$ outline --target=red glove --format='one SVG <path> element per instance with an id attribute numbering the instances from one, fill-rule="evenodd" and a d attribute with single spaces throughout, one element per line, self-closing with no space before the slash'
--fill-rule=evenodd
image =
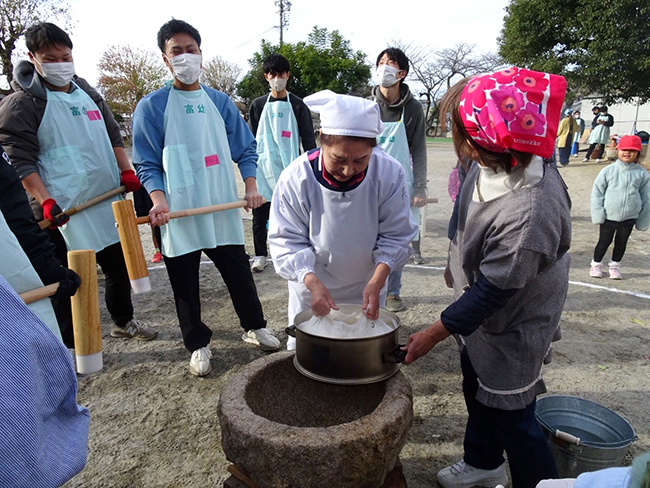
<path id="1" fill-rule="evenodd" d="M 125 170 L 121 172 L 121 177 L 120 184 L 126 186 L 126 192 L 135 192 L 141 188 L 141 184 L 133 170 Z"/>
<path id="2" fill-rule="evenodd" d="M 51 229 L 55 229 L 65 224 L 69 221 L 69 217 L 65 214 L 59 206 L 54 199 L 50 198 L 42 202 L 43 214 L 45 219 L 50 220 L 52 223 L 49 228 Z M 62 214 L 58 218 L 56 216 Z"/>

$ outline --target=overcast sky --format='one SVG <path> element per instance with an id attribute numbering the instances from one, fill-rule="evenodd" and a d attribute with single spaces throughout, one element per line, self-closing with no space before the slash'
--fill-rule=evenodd
<path id="1" fill-rule="evenodd" d="M 122 43 L 157 51 L 156 35 L 160 26 L 173 17 L 187 21 L 198 29 L 202 37 L 202 49 L 205 59 L 218 55 L 241 66 L 244 74 L 248 69 L 247 61 L 258 49 L 262 38 L 277 43 L 279 39 L 278 25 L 279 17 L 273 0 L 220 0 L 184 2 L 176 0 L 112 0 L 108 3 L 91 0 L 69 0 L 74 26 L 71 33 L 74 46 L 73 52 L 77 74 L 95 85 L 98 76 L 96 67 L 99 57 L 109 46 Z M 365 52 L 370 62 L 394 39 L 440 48 L 450 47 L 459 42 L 475 43 L 480 52 L 496 51 L 496 41 L 501 29 L 507 0 L 466 0 L 461 2 L 409 0 L 368 2 L 356 0 L 331 0 L 324 2 L 293 0 L 291 9 L 288 29 L 284 31 L 284 41 L 293 43 L 305 40 L 314 25 L 338 31 L 350 42 L 353 49 Z"/>

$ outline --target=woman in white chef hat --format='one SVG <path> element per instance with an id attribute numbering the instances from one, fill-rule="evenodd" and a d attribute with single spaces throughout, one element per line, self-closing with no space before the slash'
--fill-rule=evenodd
<path id="1" fill-rule="evenodd" d="M 376 138 L 382 131 L 379 106 L 373 101 L 324 90 L 303 99 L 312 112 L 320 113 L 321 123 L 320 147 L 302 155 L 283 171 L 273 194 L 269 225 L 270 250 L 277 273 L 288 281 L 289 293 L 288 317 L 290 326 L 298 313 L 311 308 L 314 315 L 321 316 L 338 309 L 337 302 L 358 304 L 369 319 L 376 319 L 386 300 L 385 284 L 390 271 L 404 265 L 409 255 L 409 244 L 417 232 L 417 225 L 411 216 L 409 196 L 401 164 L 376 146 Z M 288 349 L 295 348 L 295 339 L 289 337 Z"/>

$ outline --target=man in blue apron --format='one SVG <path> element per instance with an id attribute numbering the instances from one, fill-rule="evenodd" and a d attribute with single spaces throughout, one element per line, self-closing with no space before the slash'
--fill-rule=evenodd
<path id="1" fill-rule="evenodd" d="M 373 90 L 373 98 L 379 105 L 384 129 L 378 138 L 378 145 L 403 165 L 406 176 L 407 184 L 411 200 L 411 211 L 417 223 L 420 219 L 420 207 L 426 205 L 427 197 L 427 164 L 424 110 L 421 103 L 414 98 L 408 86 L 403 81 L 409 71 L 409 60 L 399 48 L 387 48 L 377 56 L 375 79 L 377 85 Z M 400 296 L 402 269 L 392 270 L 388 280 L 388 294 L 386 304 L 387 309 L 394 312 L 402 310 L 404 306 Z M 412 243 L 414 250 L 413 259 L 416 265 L 424 262 L 420 250 L 420 238 L 419 233 Z"/>
<path id="2" fill-rule="evenodd" d="M 85 80 L 75 75 L 71 40 L 63 30 L 51 23 L 39 23 L 30 28 L 24 33 L 30 61 L 20 61 L 14 70 L 13 93 L 6 98 L 0 107 L 0 142 L 5 148 L 25 188 L 33 198 L 32 207 L 37 219 L 45 218 L 52 221 L 51 237 L 57 248 L 57 257 L 65 264 L 67 250 L 94 249 L 106 279 L 106 305 L 114 324 L 111 330 L 111 336 L 146 340 L 152 340 L 158 333 L 142 325 L 133 315 L 130 285 L 110 203 L 120 197 L 105 201 L 71 217 L 56 217 L 61 212 L 124 184 L 129 192 L 136 190 L 140 185 L 127 157 L 119 129 L 107 105 Z M 54 302 L 64 341 L 69 347 L 73 346 L 69 299 Z"/>
<path id="3" fill-rule="evenodd" d="M 256 135 L 258 159 L 257 178 L 258 190 L 266 200 L 265 204 L 253 211 L 253 222 L 252 226 L 255 256 L 251 269 L 256 272 L 261 272 L 268 264 L 267 258 L 268 254 L 267 245 L 268 223 L 272 194 L 280 174 L 300 153 L 300 142 L 304 151 L 308 151 L 316 147 L 312 118 L 309 110 L 301 99 L 287 91 L 286 87 L 290 74 L 290 66 L 286 57 L 273 53 L 265 59 L 263 65 L 264 75 L 271 88 L 271 93 L 255 99 L 251 104 L 249 121 L 252 131 Z"/>
<path id="4" fill-rule="evenodd" d="M 162 252 L 172 288 L 184 343 L 191 353 L 190 372 L 198 377 L 210 373 L 212 354 L 209 347 L 212 331 L 201 319 L 201 307 L 199 295 L 199 265 L 202 251 L 214 262 L 226 284 L 244 332 L 241 339 L 270 351 L 279 349 L 281 343 L 267 328 L 244 246 L 243 227 L 239 209 L 169 220 L 168 212 L 231 202 L 238 199 L 234 176 L 233 162 L 237 163 L 245 184 L 248 208 L 258 208 L 264 200 L 257 190 L 256 181 L 257 158 L 255 139 L 230 98 L 222 93 L 199 84 L 202 59 L 200 47 L 201 37 L 197 30 L 185 22 L 174 19 L 163 25 L 158 33 L 158 44 L 163 54 L 163 60 L 173 74 L 173 82 L 143 98 L 138 105 L 133 117 L 134 161 L 140 179 L 150 195 L 153 205 L 149 214 L 152 225 L 161 226 Z"/>

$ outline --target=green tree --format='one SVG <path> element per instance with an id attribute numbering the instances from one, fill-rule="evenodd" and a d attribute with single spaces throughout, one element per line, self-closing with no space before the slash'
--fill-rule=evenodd
<path id="1" fill-rule="evenodd" d="M 10 84 L 13 78 L 13 70 L 12 55 L 16 47 L 16 43 L 29 27 L 39 22 L 58 20 L 64 22 L 64 28 L 70 26 L 69 4 L 62 0 L 0 0 L 0 61 L 2 65 L 2 73 Z"/>
<path id="2" fill-rule="evenodd" d="M 124 45 L 116 45 L 108 48 L 102 55 L 98 64 L 99 75 L 98 88 L 106 100 L 109 107 L 115 115 L 121 115 L 123 121 L 122 126 L 129 133 L 131 117 L 139 100 L 149 93 L 161 87 L 166 79 L 172 76 L 160 59 L 160 55 L 151 51 Z"/>
<path id="3" fill-rule="evenodd" d="M 628 101 L 638 96 L 644 102 L 650 98 L 650 2 L 634 0 L 511 0 L 506 9 L 504 24 L 499 41 L 499 53 L 508 62 L 518 66 L 560 74 L 566 77 L 572 91 L 585 95 L 593 94 L 602 97 L 604 102 Z"/>
<path id="4" fill-rule="evenodd" d="M 249 61 L 250 69 L 239 84 L 237 90 L 238 96 L 248 105 L 255 98 L 269 92 L 269 87 L 264 77 L 262 65 L 265 58 L 274 52 L 283 55 L 290 62 L 292 78 L 287 89 L 298 96 L 303 97 L 323 89 L 329 89 L 335 92 L 344 94 L 369 95 L 370 66 L 366 63 L 366 55 L 361 51 L 354 51 L 348 40 L 344 39 L 337 30 L 330 32 L 326 29 L 315 26 L 306 41 L 294 44 L 284 43 L 281 47 L 262 40 L 260 49 Z"/>

